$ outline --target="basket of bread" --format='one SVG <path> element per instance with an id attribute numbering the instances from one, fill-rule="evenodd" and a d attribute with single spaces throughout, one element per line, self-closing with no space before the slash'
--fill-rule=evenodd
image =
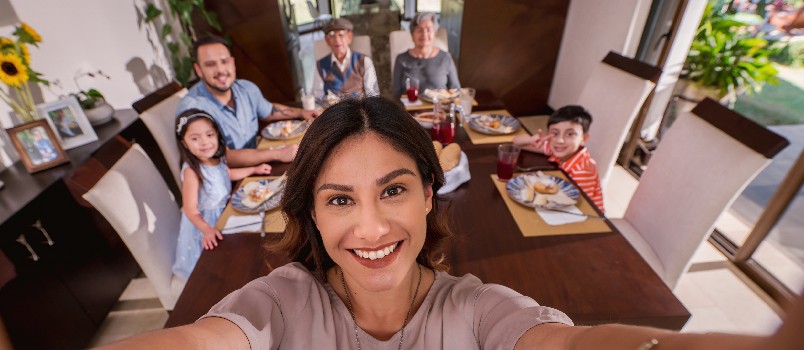
<path id="1" fill-rule="evenodd" d="M 543 173 L 540 171 L 536 173 L 523 174 L 515 177 L 508 181 L 506 188 L 507 194 L 518 203 L 530 207 L 549 209 L 558 209 L 576 204 L 580 194 L 578 188 L 569 182 L 561 178 Z"/>
<path id="2" fill-rule="evenodd" d="M 434 148 L 440 164 L 444 172 L 445 182 L 443 186 L 438 190 L 438 194 L 445 194 L 453 191 L 462 184 L 471 179 L 471 175 L 469 171 L 468 162 L 468 158 L 457 143 L 452 143 L 444 147 L 439 141 L 433 141 Z"/>

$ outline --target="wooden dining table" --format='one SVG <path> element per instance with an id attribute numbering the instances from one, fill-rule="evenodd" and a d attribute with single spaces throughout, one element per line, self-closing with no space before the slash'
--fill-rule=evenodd
<path id="1" fill-rule="evenodd" d="M 609 233 L 567 234 L 533 237 L 524 237 L 495 186 L 490 175 L 496 172 L 496 144 L 473 144 L 463 129 L 458 128 L 455 140 L 468 156 L 471 180 L 444 196 L 439 209 L 450 212 L 450 223 L 457 236 L 446 253 L 452 275 L 473 274 L 485 282 L 504 285 L 532 298 L 542 305 L 558 309 L 568 314 L 578 326 L 608 323 L 643 325 L 680 330 L 691 314 L 609 221 Z M 194 322 L 227 294 L 288 261 L 286 257 L 265 251 L 263 245 L 281 234 L 269 234 L 263 238 L 257 232 L 227 235 L 215 250 L 203 252 L 165 326 L 173 327 Z M 528 153 L 519 158 L 521 165 L 556 169 L 543 155 Z M 287 165 L 280 164 L 273 167 L 278 174 Z"/>

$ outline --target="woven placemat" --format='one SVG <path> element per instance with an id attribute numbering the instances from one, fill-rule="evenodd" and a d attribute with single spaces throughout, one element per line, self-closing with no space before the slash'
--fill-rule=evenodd
<path id="1" fill-rule="evenodd" d="M 276 149 L 295 144 L 300 144 L 301 140 L 304 133 L 296 137 L 291 139 L 283 140 L 270 140 L 260 137 L 260 141 L 258 143 L 257 149 Z"/>
<path id="2" fill-rule="evenodd" d="M 503 135 L 489 135 L 480 133 L 473 130 L 469 127 L 467 123 L 462 122 L 464 129 L 469 137 L 473 144 L 485 144 L 506 143 L 510 143 L 516 135 L 528 135 L 527 131 L 522 128 L 511 134 Z M 491 111 L 485 111 L 475 114 L 493 114 L 511 116 L 509 112 L 505 110 L 493 110 Z"/>
<path id="3" fill-rule="evenodd" d="M 278 207 L 265 213 L 264 223 L 265 233 L 283 233 L 285 230 L 285 222 Z M 222 231 L 231 215 L 232 216 L 257 215 L 257 213 L 243 213 L 236 210 L 233 207 L 230 200 L 217 222 L 215 226 L 217 229 Z M 248 177 L 242 180 L 239 185 L 242 186 L 250 182 L 265 179 L 274 179 L 279 177 L 277 176 L 257 176 L 253 177 Z"/>
<path id="4" fill-rule="evenodd" d="M 545 134 L 548 130 L 547 127 L 548 115 L 538 115 L 536 116 L 527 116 L 518 118 L 523 127 L 532 135 L 535 135 L 540 128 Z"/>
<path id="5" fill-rule="evenodd" d="M 554 226 L 548 224 L 537 214 L 533 208 L 527 207 L 516 202 L 508 196 L 506 189 L 506 183 L 498 180 L 496 174 L 492 174 L 490 178 L 499 192 L 524 237 L 531 237 L 557 235 L 574 234 L 604 233 L 611 232 L 611 230 L 604 220 L 588 218 L 585 221 Z M 581 196 L 577 205 L 581 212 L 588 215 L 598 216 L 591 204 L 582 196 Z M 552 171 L 544 171 L 544 173 L 567 180 L 567 178 L 561 170 L 554 170 Z M 513 175 L 515 176 L 522 174 L 518 173 Z"/>
<path id="6" fill-rule="evenodd" d="M 433 103 L 424 100 L 420 98 L 418 100 L 422 104 L 409 105 L 406 103 L 408 100 L 406 94 L 399 98 L 405 106 L 406 111 L 412 112 L 431 111 L 433 110 Z M 455 105 L 460 105 L 460 98 L 456 98 L 452 101 L 457 104 Z M 471 106 L 477 106 L 478 102 L 474 99 Z"/>

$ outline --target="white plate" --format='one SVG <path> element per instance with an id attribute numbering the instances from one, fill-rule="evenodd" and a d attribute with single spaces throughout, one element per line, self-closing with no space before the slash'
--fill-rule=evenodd
<path id="1" fill-rule="evenodd" d="M 276 179 L 271 180 L 265 179 L 257 181 L 261 184 L 268 186 L 269 189 L 274 192 L 278 192 L 258 206 L 253 208 L 247 206 L 243 204 L 243 199 L 248 195 L 245 191 L 245 186 L 240 186 L 236 192 L 232 195 L 232 207 L 238 211 L 248 213 L 254 213 L 271 210 L 279 206 L 284 192 L 284 188 L 286 177 L 281 177 Z"/>
<path id="2" fill-rule="evenodd" d="M 506 191 L 508 195 L 518 203 L 533 208 L 535 207 L 547 209 L 554 209 L 563 208 L 577 203 L 580 194 L 579 189 L 569 182 L 565 180 L 551 175 L 543 174 L 523 174 L 509 180 L 506 186 Z M 538 181 L 550 181 L 554 183 L 558 186 L 558 192 L 554 194 L 538 194 L 546 198 L 546 204 L 538 205 L 534 203 L 534 198 L 529 198 L 534 191 L 529 191 L 528 188 L 532 188 Z"/>
<path id="3" fill-rule="evenodd" d="M 460 93 L 460 89 L 426 89 L 421 93 L 419 94 L 419 98 L 425 101 L 432 103 L 437 97 L 439 101 L 446 102 L 450 102 L 455 98 L 459 97 Z"/>
<path id="4" fill-rule="evenodd" d="M 492 114 L 470 115 L 468 119 L 469 127 L 473 130 L 484 134 L 497 135 L 511 134 L 517 131 L 522 126 L 518 119 L 509 116 Z M 488 124 L 498 120 L 500 124 L 497 128 L 493 128 Z"/>
<path id="5" fill-rule="evenodd" d="M 296 120 L 290 120 L 286 121 L 280 121 L 274 122 L 266 126 L 261 132 L 261 136 L 266 139 L 273 140 L 283 140 L 295 138 L 303 134 L 309 125 L 306 121 Z M 289 133 L 283 132 L 286 126 L 293 130 Z"/>

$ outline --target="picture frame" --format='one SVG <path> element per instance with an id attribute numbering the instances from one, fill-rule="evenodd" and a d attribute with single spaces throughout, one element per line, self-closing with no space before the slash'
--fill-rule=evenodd
<path id="1" fill-rule="evenodd" d="M 66 150 L 71 149 L 98 140 L 98 138 L 83 110 L 74 96 L 69 96 L 56 101 L 44 103 L 37 105 L 39 116 L 46 120 L 54 132 L 61 146 Z"/>
<path id="2" fill-rule="evenodd" d="M 6 130 L 25 167 L 29 173 L 33 173 L 59 165 L 69 161 L 68 155 L 60 145 L 56 135 L 46 120 L 40 119 L 24 124 Z"/>

